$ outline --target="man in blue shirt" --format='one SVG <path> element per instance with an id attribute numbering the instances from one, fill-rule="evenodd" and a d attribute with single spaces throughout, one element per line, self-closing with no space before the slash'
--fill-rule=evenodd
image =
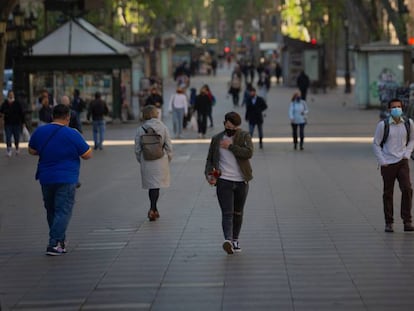
<path id="1" fill-rule="evenodd" d="M 67 126 L 70 120 L 70 107 L 60 104 L 53 108 L 53 122 L 37 128 L 30 138 L 29 145 L 29 153 L 33 155 L 38 155 L 39 159 L 36 176 L 41 185 L 44 204 L 47 214 L 47 219 L 49 227 L 49 243 L 46 252 L 47 255 L 55 256 L 66 253 L 65 244 L 65 233 L 70 220 L 75 198 L 76 186 L 79 178 L 80 162 L 80 158 L 87 159 L 92 158 L 92 150 L 78 131 Z"/>

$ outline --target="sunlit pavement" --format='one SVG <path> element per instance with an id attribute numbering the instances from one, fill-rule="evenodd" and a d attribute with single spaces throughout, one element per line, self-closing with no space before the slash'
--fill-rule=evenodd
<path id="1" fill-rule="evenodd" d="M 217 104 L 214 108 L 214 128 L 209 128 L 206 139 L 199 139 L 194 131 L 186 129 L 183 139 L 174 140 L 174 158 L 171 164 L 172 183 L 170 188 L 161 190 L 159 205 L 161 219 L 151 223 L 145 218 L 149 205 L 147 192 L 141 189 L 139 168 L 133 152 L 133 141 L 138 121 L 125 124 L 108 124 L 104 151 L 95 151 L 93 159 L 82 162 L 81 185 L 68 234 L 68 254 L 53 259 L 44 255 L 47 239 L 47 228 L 39 186 L 34 179 L 37 158 L 28 155 L 24 149 L 18 157 L 0 157 L 1 184 L 0 191 L 0 295 L 3 310 L 306 310 L 410 310 L 414 305 L 414 297 L 411 293 L 414 283 L 414 234 L 403 232 L 397 203 L 395 214 L 395 233 L 384 234 L 381 195 L 382 185 L 371 147 L 372 136 L 378 117 L 378 110 L 360 110 L 354 103 L 354 94 L 343 94 L 343 85 L 325 94 L 309 94 L 309 123 L 306 128 L 305 150 L 293 151 L 287 112 L 290 98 L 295 89 L 273 85 L 268 96 L 269 109 L 266 113 L 264 149 L 258 149 L 257 132 L 254 136 L 255 153 L 252 162 L 254 177 L 251 183 L 240 242 L 243 252 L 229 257 L 221 248 L 222 239 L 220 214 L 214 189 L 205 182 L 203 172 L 210 137 L 222 129 L 223 114 L 234 109 L 226 94 L 230 71 L 222 68 L 217 77 L 195 77 L 191 84 L 199 89 L 203 83 L 208 83 L 217 97 Z M 172 81 L 164 81 L 164 95 L 167 100 L 176 87 Z M 172 129 L 171 116 L 164 110 L 164 122 Z M 90 126 L 85 124 L 85 136 L 90 142 L 92 138 Z M 237 110 L 244 118 L 244 108 L 237 106 Z"/>

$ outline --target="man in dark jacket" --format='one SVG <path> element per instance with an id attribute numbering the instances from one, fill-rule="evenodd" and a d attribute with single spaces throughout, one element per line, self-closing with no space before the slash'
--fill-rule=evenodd
<path id="1" fill-rule="evenodd" d="M 301 71 L 301 72 L 297 79 L 297 85 L 301 93 L 301 98 L 306 101 L 306 99 L 307 91 L 310 85 L 310 81 L 308 76 L 306 75 L 304 71 Z"/>
<path id="2" fill-rule="evenodd" d="M 109 110 L 105 102 L 101 99 L 101 95 L 99 92 L 95 92 L 95 99 L 90 103 L 87 115 L 88 122 L 92 116 L 93 131 L 94 147 L 95 150 L 99 148 L 101 150 L 103 149 L 103 145 L 105 129 L 105 121 L 104 116 L 108 114 Z"/>
<path id="3" fill-rule="evenodd" d="M 246 111 L 245 118 L 249 123 L 249 131 L 251 136 L 253 137 L 254 129 L 257 124 L 259 139 L 259 146 L 261 150 L 263 147 L 263 141 L 262 143 L 263 135 L 263 124 L 264 120 L 263 111 L 267 109 L 267 105 L 265 101 L 262 97 L 256 95 L 256 90 L 253 86 L 250 91 L 250 97 L 246 105 Z"/>
<path id="4" fill-rule="evenodd" d="M 20 103 L 15 100 L 14 92 L 10 90 L 8 93 L 7 98 L 3 103 L 0 108 L 0 114 L 4 115 L 4 129 L 6 136 L 7 154 L 8 158 L 12 156 L 12 136 L 14 137 L 15 151 L 17 156 L 19 153 L 19 146 L 20 134 L 22 130 L 22 126 L 24 122 L 24 114 L 23 109 Z"/>

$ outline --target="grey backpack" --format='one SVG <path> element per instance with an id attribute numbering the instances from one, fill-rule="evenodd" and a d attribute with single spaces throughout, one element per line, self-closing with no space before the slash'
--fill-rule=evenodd
<path id="1" fill-rule="evenodd" d="M 162 142 L 162 138 L 153 128 L 149 127 L 147 129 L 142 126 L 142 130 L 143 129 L 145 133 L 141 135 L 141 146 L 144 159 L 149 161 L 159 159 L 163 157 L 164 155 L 163 145 Z"/>

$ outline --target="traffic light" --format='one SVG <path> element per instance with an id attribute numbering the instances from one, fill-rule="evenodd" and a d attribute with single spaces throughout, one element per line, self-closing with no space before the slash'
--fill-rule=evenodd
<path id="1" fill-rule="evenodd" d="M 242 43 L 243 39 L 242 35 L 238 35 L 237 34 L 236 41 L 240 43 L 241 41 Z"/>
<path id="2" fill-rule="evenodd" d="M 314 38 L 312 38 L 310 42 L 312 45 L 316 45 L 317 44 L 317 40 Z"/>
<path id="3" fill-rule="evenodd" d="M 408 37 L 408 44 L 410 45 L 414 45 L 414 37 L 410 37 L 409 39 Z"/>
<path id="4" fill-rule="evenodd" d="M 253 42 L 257 41 L 256 40 L 256 35 L 252 34 L 254 35 L 251 35 L 250 40 Z"/>
<path id="5" fill-rule="evenodd" d="M 224 47 L 224 52 L 226 53 L 230 53 L 231 50 L 229 46 L 225 46 L 227 47 Z"/>

